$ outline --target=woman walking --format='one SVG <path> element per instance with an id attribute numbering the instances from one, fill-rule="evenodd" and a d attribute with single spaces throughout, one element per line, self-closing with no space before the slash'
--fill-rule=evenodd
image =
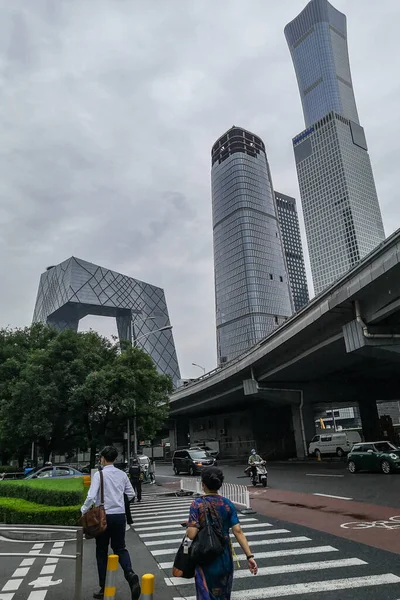
<path id="1" fill-rule="evenodd" d="M 258 568 L 250 549 L 246 538 L 241 529 L 236 509 L 232 502 L 217 493 L 223 483 L 224 477 L 222 471 L 215 467 L 209 467 L 202 472 L 202 485 L 205 495 L 194 500 L 190 508 L 190 513 L 187 528 L 187 537 L 193 541 L 199 530 L 204 527 L 205 519 L 209 518 L 214 528 L 222 534 L 225 540 L 224 553 L 208 565 L 203 567 L 197 566 L 195 572 L 196 600 L 230 600 L 233 580 L 233 559 L 229 533 L 231 528 L 233 533 L 247 558 L 248 567 L 251 573 L 257 575 Z"/>

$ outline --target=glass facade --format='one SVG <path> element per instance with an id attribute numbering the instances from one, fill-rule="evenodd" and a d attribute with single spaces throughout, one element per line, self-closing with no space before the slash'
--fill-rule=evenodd
<path id="1" fill-rule="evenodd" d="M 260 138 L 241 128 L 233 127 L 219 139 L 212 148 L 212 191 L 216 309 L 217 340 L 218 356 L 220 364 L 233 359 L 261 340 L 286 319 L 293 311 L 273 190 L 264 144 Z"/>
<path id="2" fill-rule="evenodd" d="M 352 83 L 348 54 L 346 17 L 338 11 L 326 0 L 312 0 L 296 18 L 285 27 L 285 34 L 294 64 L 302 102 L 306 129 L 293 139 L 296 163 L 315 292 L 319 293 L 365 256 L 385 238 L 381 214 L 364 132 L 359 123 Z"/>
<path id="3" fill-rule="evenodd" d="M 293 60 L 302 103 L 306 128 L 310 126 L 330 112 L 334 111 L 355 122 L 359 122 L 352 81 L 348 53 L 346 16 L 336 9 L 326 0 L 312 0 L 298 16 L 285 27 L 285 34 Z"/>
<path id="4" fill-rule="evenodd" d="M 314 286 L 316 294 L 322 291 L 376 247 L 384 238 L 384 230 L 369 157 L 366 147 L 361 146 L 360 133 L 357 128 L 357 136 L 353 134 L 351 122 L 336 113 L 331 113 L 313 125 L 311 129 L 296 137 L 293 142 L 300 190 Z"/>
<path id="5" fill-rule="evenodd" d="M 88 315 L 115 316 L 120 340 L 128 340 L 137 339 L 137 344 L 151 356 L 159 372 L 171 376 L 175 387 L 179 384 L 180 375 L 172 331 L 151 332 L 169 325 L 169 318 L 164 291 L 160 288 L 73 257 L 56 266 L 50 267 L 41 276 L 34 314 L 33 321 L 46 323 L 61 331 L 68 328 L 78 330 L 79 320 Z"/>
<path id="6" fill-rule="evenodd" d="M 275 192 L 275 196 L 279 222 L 281 230 L 283 245 L 284 249 L 290 286 L 294 304 L 294 308 L 296 312 L 309 302 L 309 296 L 300 231 L 299 223 L 295 199 L 279 192 Z"/>

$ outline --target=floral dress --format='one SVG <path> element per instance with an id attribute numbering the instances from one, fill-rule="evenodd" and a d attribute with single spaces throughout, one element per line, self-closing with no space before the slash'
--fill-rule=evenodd
<path id="1" fill-rule="evenodd" d="M 239 521 L 235 507 L 230 500 L 219 495 L 208 495 L 194 500 L 190 508 L 188 526 L 200 529 L 204 526 L 206 515 L 205 516 L 206 504 L 208 508 L 208 516 L 210 521 L 217 530 L 221 531 L 226 541 L 224 553 L 209 565 L 201 567 L 197 567 L 195 572 L 196 600 L 230 600 L 233 580 L 233 563 L 229 532 L 231 527 L 239 523 Z"/>

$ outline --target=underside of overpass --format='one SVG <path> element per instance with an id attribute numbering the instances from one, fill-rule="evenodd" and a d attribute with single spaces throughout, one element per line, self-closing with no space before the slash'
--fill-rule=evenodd
<path id="1" fill-rule="evenodd" d="M 213 426 L 207 429 L 215 432 L 225 444 L 242 442 L 248 452 L 248 443 L 253 442 L 275 454 L 303 456 L 308 442 L 314 434 L 314 405 L 359 405 L 365 439 L 375 439 L 381 437 L 376 401 L 400 399 L 400 232 L 397 232 L 349 273 L 241 358 L 186 388 L 177 391 L 171 398 L 171 416 L 176 419 L 175 442 L 180 445 L 187 443 L 189 430 L 192 438 L 194 432 L 191 423 L 203 428 L 196 431 L 199 439 L 207 421 Z"/>

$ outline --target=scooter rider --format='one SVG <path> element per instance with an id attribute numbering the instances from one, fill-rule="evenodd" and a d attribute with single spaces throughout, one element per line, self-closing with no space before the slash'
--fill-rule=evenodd
<path id="1" fill-rule="evenodd" d="M 255 449 L 252 449 L 248 461 L 249 467 L 253 478 L 257 478 L 257 472 L 256 463 L 262 463 L 264 462 L 262 458 L 258 455 Z"/>

